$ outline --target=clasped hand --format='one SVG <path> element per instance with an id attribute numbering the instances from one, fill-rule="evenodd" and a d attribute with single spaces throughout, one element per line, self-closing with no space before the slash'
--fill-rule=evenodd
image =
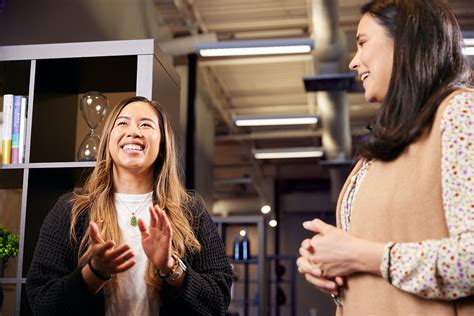
<path id="1" fill-rule="evenodd" d="M 175 260 L 171 257 L 172 251 L 171 241 L 172 239 L 172 231 L 170 223 L 164 211 L 156 205 L 150 207 L 150 224 L 148 228 L 142 219 L 138 219 L 138 224 L 141 234 L 142 246 L 147 257 L 154 265 L 159 270 L 164 273 L 170 273 Z M 111 240 L 104 241 L 99 231 L 97 224 L 91 221 L 89 227 L 92 246 L 92 262 L 93 268 L 105 276 L 108 276 L 126 271 L 135 265 L 134 254 L 129 245 L 125 244 L 119 246 L 115 248 L 115 242 Z"/>
<path id="2" fill-rule="evenodd" d="M 313 219 L 315 220 L 303 223 L 304 228 L 312 232 L 316 233 L 312 238 L 303 240 L 299 252 L 301 256 L 297 259 L 298 271 L 305 275 L 306 280 L 324 292 L 332 294 L 337 294 L 337 288 L 343 285 L 344 281 L 342 277 L 346 276 L 354 272 L 351 245 L 353 241 L 353 237 L 341 230 L 318 219 Z"/>

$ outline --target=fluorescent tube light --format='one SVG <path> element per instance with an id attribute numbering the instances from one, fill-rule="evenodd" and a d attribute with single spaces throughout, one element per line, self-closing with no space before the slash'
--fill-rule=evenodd
<path id="1" fill-rule="evenodd" d="M 464 45 L 467 46 L 474 46 L 474 38 L 465 38 L 464 41 Z"/>
<path id="2" fill-rule="evenodd" d="M 325 154 L 321 147 L 297 147 L 293 148 L 268 149 L 253 149 L 254 159 L 274 159 L 295 158 L 306 158 L 321 157 Z"/>
<path id="3" fill-rule="evenodd" d="M 240 56 L 267 55 L 309 53 L 313 47 L 313 40 L 306 38 L 294 38 L 292 39 L 270 40 L 231 41 L 227 41 L 206 43 L 197 43 L 195 46 L 196 52 L 203 57 L 217 57 Z"/>
<path id="4" fill-rule="evenodd" d="M 316 124 L 318 121 L 318 117 L 313 115 L 296 115 L 294 116 L 234 116 L 233 118 L 235 126 L 264 126 L 287 125 L 295 125 Z"/>
<path id="5" fill-rule="evenodd" d="M 463 54 L 467 56 L 474 56 L 474 46 L 472 47 L 464 47 L 463 50 Z"/>

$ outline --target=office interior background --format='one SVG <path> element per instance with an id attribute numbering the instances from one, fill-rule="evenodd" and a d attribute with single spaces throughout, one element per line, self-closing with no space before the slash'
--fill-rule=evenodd
<path id="1" fill-rule="evenodd" d="M 243 229 L 250 241 L 250 259 L 231 259 L 237 275 L 229 315 L 332 315 L 335 307 L 330 297 L 314 289 L 294 270 L 300 242 L 311 235 L 302 228 L 302 222 L 317 217 L 335 224 L 335 206 L 339 191 L 352 165 L 358 137 L 365 135 L 367 125 L 380 105 L 366 102 L 358 79 L 347 67 L 356 50 L 355 36 L 360 15 L 358 10 L 365 0 L 73 0 L 65 1 L 43 0 L 0 0 L 0 46 L 43 45 L 62 43 L 153 39 L 157 54 L 170 65 L 179 77 L 179 101 L 162 104 L 172 114 L 181 153 L 181 162 L 187 188 L 195 190 L 202 196 L 220 228 L 230 257 L 234 256 L 233 243 Z M 1 315 L 28 314 L 24 293 L 12 284 L 23 278 L 25 274 L 16 270 L 17 259 L 10 261 L 2 283 L 4 298 Z M 457 16 L 466 41 L 465 53 L 474 62 L 474 5 L 471 0 L 446 0 Z M 0 223 L 19 235 L 21 225 L 20 206 L 11 201 L 11 192 L 1 195 Z M 213 48 L 241 48 L 245 55 L 205 56 Z M 87 131 L 78 113 L 76 147 Z M 107 94 L 112 106 L 126 94 L 118 91 Z M 119 80 L 128 73 L 118 68 L 108 69 Z M 9 172 L 0 166 L 1 182 L 8 181 Z M 31 231 L 25 230 L 23 239 L 36 238 Z M 273 125 L 281 119 L 294 120 L 284 125 Z M 92 71 L 91 76 L 100 81 L 101 73 Z M 300 46 L 301 50 L 291 54 L 290 49 Z M 249 46 L 253 48 L 251 54 L 242 49 Z M 0 53 L 0 75 L 4 74 Z M 276 46 L 283 50 L 276 52 L 270 51 Z"/>

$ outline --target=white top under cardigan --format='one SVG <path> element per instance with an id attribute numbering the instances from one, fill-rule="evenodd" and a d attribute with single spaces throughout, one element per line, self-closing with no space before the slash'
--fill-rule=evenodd
<path id="1" fill-rule="evenodd" d="M 139 218 L 143 219 L 146 224 L 149 225 L 150 219 L 149 207 L 152 206 L 152 192 L 145 194 L 127 194 L 115 193 L 115 203 L 120 231 L 121 231 L 123 243 L 129 244 L 135 256 L 136 265 L 121 274 L 121 282 L 118 295 L 106 300 L 106 316 L 122 315 L 137 316 L 159 315 L 159 303 L 152 297 L 148 297 L 147 286 L 145 282 L 145 273 L 147 268 L 148 260 L 144 252 L 141 242 L 141 235 L 138 226 L 134 227 L 130 224 L 133 210 L 138 221 Z"/>

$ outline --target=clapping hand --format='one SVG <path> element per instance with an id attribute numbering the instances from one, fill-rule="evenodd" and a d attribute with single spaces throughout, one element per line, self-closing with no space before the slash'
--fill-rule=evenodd
<path id="1" fill-rule="evenodd" d="M 92 255 L 92 259 L 91 263 L 94 269 L 104 276 L 108 276 L 122 272 L 123 272 L 129 269 L 135 264 L 134 255 L 129 246 L 130 245 L 124 244 L 114 249 L 116 243 L 112 240 L 104 241 L 99 231 L 97 224 L 91 221 L 89 224 L 89 232 L 91 240 Z"/>
<path id="2" fill-rule="evenodd" d="M 151 218 L 149 227 L 147 227 L 143 220 L 139 219 L 138 224 L 141 234 L 143 249 L 148 258 L 158 270 L 165 274 L 170 273 L 174 264 L 174 260 L 172 257 L 172 247 L 171 243 L 172 239 L 172 230 L 171 225 L 164 211 L 156 205 L 150 207 L 150 212 Z"/>

